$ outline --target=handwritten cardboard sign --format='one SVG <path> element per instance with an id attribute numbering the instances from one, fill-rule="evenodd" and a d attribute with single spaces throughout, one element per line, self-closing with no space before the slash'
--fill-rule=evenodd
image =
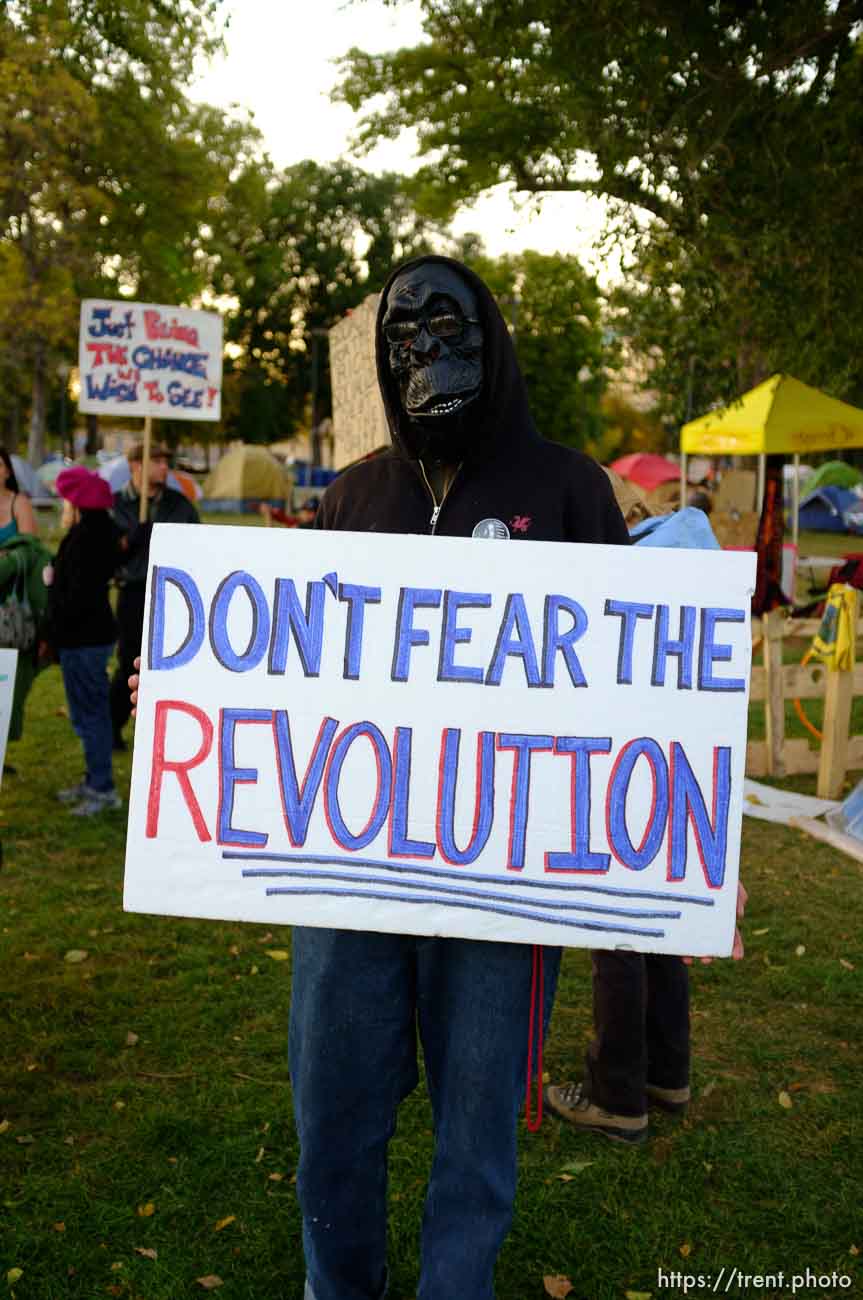
<path id="1" fill-rule="evenodd" d="M 220 414 L 222 366 L 222 321 L 217 313 L 163 305 L 104 300 L 84 300 L 81 305 L 79 341 L 80 412 L 87 413 L 197 420 L 219 420 Z"/>
<path id="2" fill-rule="evenodd" d="M 742 804 L 750 659 L 749 601 L 755 572 L 752 555 L 411 536 L 156 525 L 153 535 L 127 846 L 125 905 L 131 911 L 537 943 L 727 955 L 732 945 Z"/>

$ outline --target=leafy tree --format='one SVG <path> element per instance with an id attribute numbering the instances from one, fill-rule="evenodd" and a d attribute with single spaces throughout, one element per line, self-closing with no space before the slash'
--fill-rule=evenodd
<path id="1" fill-rule="evenodd" d="M 643 326 L 650 320 L 650 342 L 664 351 L 688 332 L 676 376 L 688 379 L 688 356 L 716 356 L 715 390 L 731 375 L 744 388 L 780 367 L 841 393 L 850 391 L 859 376 L 860 284 L 863 256 L 858 230 L 863 198 L 863 60 L 859 55 L 863 0 L 719 0 L 703 5 L 654 0 L 421 0 L 427 41 L 415 48 L 380 55 L 354 50 L 346 57 L 340 96 L 354 107 L 366 109 L 359 139 L 368 144 L 414 125 L 429 162 L 416 179 L 419 202 L 441 215 L 500 181 L 537 194 L 553 190 L 590 193 L 610 199 L 618 226 L 638 240 L 634 278 L 644 286 L 646 311 L 633 333 L 646 342 Z M 652 315 L 649 294 L 665 296 L 664 312 Z"/>
<path id="2" fill-rule="evenodd" d="M 600 403 L 607 384 L 606 370 L 611 357 L 604 340 L 600 316 L 600 299 L 595 281 L 585 272 L 576 258 L 562 255 L 546 255 L 531 250 L 497 259 L 468 255 L 467 262 L 485 280 L 511 324 L 519 362 L 528 390 L 531 410 L 539 431 L 546 437 L 578 447 L 587 447 L 600 436 L 603 425 Z"/>
<path id="3" fill-rule="evenodd" d="M 437 227 L 417 217 L 397 176 L 373 176 L 343 162 L 325 166 L 307 160 L 276 174 L 258 164 L 243 169 L 211 207 L 210 279 L 214 292 L 234 301 L 226 320 L 226 400 L 223 426 L 230 436 L 264 443 L 288 436 L 302 423 L 315 424 L 329 404 L 329 382 L 324 332 L 368 294 L 381 288 L 395 263 L 429 248 L 428 237 Z M 309 410 L 316 363 L 319 369 L 316 412 Z"/>
<path id="4" fill-rule="evenodd" d="M 254 138 L 246 125 L 229 121 L 212 109 L 190 107 L 182 91 L 196 55 L 216 47 L 213 0 L 15 0 L 0 10 L 0 268 L 5 272 L 0 293 L 0 345 L 33 375 L 29 455 L 37 464 L 43 453 L 48 383 L 58 360 L 74 361 L 79 297 L 125 293 L 181 303 L 203 286 L 205 258 L 201 247 L 210 196 L 222 188 Z"/>

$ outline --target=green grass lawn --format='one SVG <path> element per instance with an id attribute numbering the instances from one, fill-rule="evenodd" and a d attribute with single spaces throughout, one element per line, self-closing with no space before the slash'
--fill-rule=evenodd
<path id="1" fill-rule="evenodd" d="M 5 861 L 0 880 L 0 1294 L 25 1300 L 91 1300 L 105 1296 L 160 1300 L 204 1294 L 198 1279 L 215 1274 L 229 1300 L 299 1300 L 304 1275 L 293 1180 L 297 1154 L 285 1060 L 291 934 L 263 927 L 126 915 L 121 908 L 125 813 L 81 825 L 54 803 L 53 790 L 78 778 L 80 755 L 64 710 L 59 671 L 41 675 L 30 698 L 25 738 L 9 752 L 18 774 L 5 777 L 0 798 Z M 766 1296 L 791 1295 L 791 1275 L 836 1273 L 852 1277 L 851 1286 L 797 1288 L 806 1297 L 860 1294 L 861 1074 L 858 1041 L 863 963 L 859 907 L 863 867 L 797 832 L 744 818 L 742 875 L 750 892 L 744 963 L 720 962 L 693 970 L 694 1101 L 687 1119 L 652 1118 L 649 1144 L 624 1150 L 546 1118 L 539 1135 L 522 1134 L 522 1173 L 515 1225 L 499 1264 L 498 1300 L 542 1300 L 544 1274 L 571 1277 L 573 1300 L 683 1296 L 682 1284 L 659 1287 L 657 1269 L 716 1276 L 722 1268 L 760 1275 L 784 1272 L 786 1284 L 757 1288 Z M 418 1231 L 431 1150 L 431 1114 L 421 1088 L 403 1105 L 391 1155 L 391 1300 L 415 1297 Z M 584 952 L 567 954 L 545 1061 L 551 1079 L 577 1076 L 590 1028 L 589 964 Z M 128 789 L 129 756 L 117 762 L 121 788 Z M 794 786 L 813 793 L 814 778 L 795 778 Z M 756 1287 L 734 1285 L 728 1295 L 749 1296 Z"/>

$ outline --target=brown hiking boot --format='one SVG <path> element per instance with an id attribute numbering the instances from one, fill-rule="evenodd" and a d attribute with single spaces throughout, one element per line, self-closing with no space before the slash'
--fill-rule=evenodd
<path id="1" fill-rule="evenodd" d="M 648 1083 L 646 1087 L 648 1102 L 672 1114 L 683 1114 L 687 1110 L 691 1097 L 691 1092 L 689 1086 L 675 1089 L 664 1088 Z"/>
<path id="2" fill-rule="evenodd" d="M 647 1138 L 648 1126 L 647 1115 L 629 1116 L 614 1114 L 603 1109 L 591 1101 L 585 1090 L 583 1083 L 568 1083 L 560 1085 L 548 1085 L 544 1094 L 548 1106 L 554 1113 L 583 1131 L 601 1133 L 611 1140 L 631 1144 L 643 1142 Z"/>

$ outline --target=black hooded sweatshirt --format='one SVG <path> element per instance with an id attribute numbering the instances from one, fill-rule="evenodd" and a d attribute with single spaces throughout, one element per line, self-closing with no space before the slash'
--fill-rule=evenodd
<path id="1" fill-rule="evenodd" d="M 419 257 L 394 271 L 382 293 L 376 324 L 376 351 L 378 378 L 393 445 L 386 453 L 350 467 L 327 489 L 317 513 L 315 527 L 370 532 L 471 536 L 479 523 L 490 520 L 504 523 L 512 540 L 629 544 L 629 535 L 603 468 L 586 455 L 541 437 L 534 426 L 512 341 L 498 306 L 484 282 L 462 264 L 443 257 Z M 416 434 L 404 412 L 388 361 L 388 346 L 381 330 L 390 285 L 396 275 L 430 262 L 448 266 L 470 285 L 477 297 L 484 338 L 484 380 L 480 396 L 463 414 L 467 433 L 463 460 L 441 503 L 436 503 L 419 458 Z"/>

